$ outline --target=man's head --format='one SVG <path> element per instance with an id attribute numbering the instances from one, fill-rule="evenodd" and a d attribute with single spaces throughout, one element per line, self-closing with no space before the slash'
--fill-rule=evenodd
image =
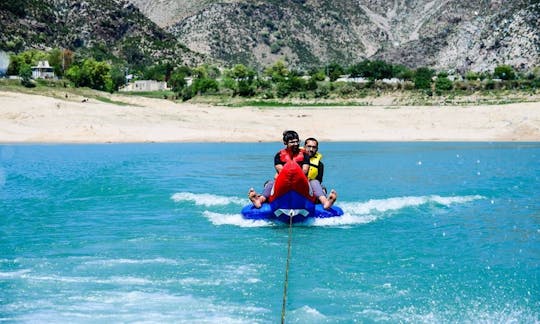
<path id="1" fill-rule="evenodd" d="M 298 135 L 295 131 L 289 130 L 283 132 L 283 142 L 287 147 L 287 149 L 291 149 L 294 153 L 299 151 L 299 137 Z"/>
<path id="2" fill-rule="evenodd" d="M 318 141 L 314 138 L 309 138 L 305 140 L 304 146 L 306 151 L 310 157 L 313 157 L 318 151 Z"/>

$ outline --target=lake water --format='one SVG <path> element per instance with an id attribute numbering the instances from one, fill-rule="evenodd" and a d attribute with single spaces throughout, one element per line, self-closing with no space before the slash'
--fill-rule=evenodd
<path id="1" fill-rule="evenodd" d="M 264 181 L 273 175 L 273 154 L 283 146 L 279 143 L 248 143 L 240 144 L 194 143 L 184 144 L 37 145 L 0 145 L 0 322 L 71 323 L 143 322 L 184 323 L 276 323 L 281 320 L 289 230 L 287 225 L 243 220 L 238 212 L 248 202 L 246 194 L 250 185 L 261 191 Z M 325 184 L 339 192 L 338 204 L 345 212 L 344 217 L 293 226 L 285 323 L 407 322 L 412 323 L 540 323 L 540 143 L 320 143 L 326 166 Z"/>

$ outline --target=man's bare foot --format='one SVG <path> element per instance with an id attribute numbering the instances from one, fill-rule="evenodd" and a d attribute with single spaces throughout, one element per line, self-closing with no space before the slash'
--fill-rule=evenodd
<path id="1" fill-rule="evenodd" d="M 325 202 L 324 200 L 323 207 L 325 209 L 330 209 L 337 199 L 337 193 L 333 188 Z"/>
<path id="2" fill-rule="evenodd" d="M 250 188 L 248 192 L 248 197 L 254 206 L 254 207 L 259 208 L 262 206 L 261 202 L 259 198 L 261 196 L 257 194 L 253 188 Z"/>

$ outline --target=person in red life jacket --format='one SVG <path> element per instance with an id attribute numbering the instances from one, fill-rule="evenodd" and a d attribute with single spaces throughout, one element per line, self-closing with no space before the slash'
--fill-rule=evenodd
<path id="1" fill-rule="evenodd" d="M 301 150 L 299 145 L 300 141 L 297 132 L 290 130 L 288 130 L 283 133 L 283 142 L 286 147 L 275 154 L 274 161 L 276 175 L 279 174 L 286 162 L 291 160 L 297 162 L 302 169 L 307 178 L 309 170 L 309 155 L 303 150 Z M 250 200 L 256 208 L 260 208 L 262 205 L 270 196 L 274 181 L 272 179 L 266 183 L 262 194 L 257 194 L 253 188 L 249 188 L 248 196 Z M 311 188 L 315 196 L 323 203 L 323 207 L 327 209 L 331 207 L 335 201 L 336 196 L 334 195 L 332 199 L 327 198 L 323 191 L 322 187 L 319 183 L 315 183 L 313 187 Z"/>
<path id="2" fill-rule="evenodd" d="M 322 185 L 324 173 L 324 165 L 322 161 L 322 154 L 318 152 L 318 141 L 314 138 L 311 137 L 305 140 L 303 149 L 309 157 L 310 165 L 307 175 L 310 185 L 310 186 L 319 199 L 320 202 L 325 206 L 329 205 L 330 206 L 334 203 L 337 198 L 337 192 L 333 189 L 332 189 L 327 199 L 326 194 L 326 189 Z M 328 207 L 324 207 L 327 209 Z"/>

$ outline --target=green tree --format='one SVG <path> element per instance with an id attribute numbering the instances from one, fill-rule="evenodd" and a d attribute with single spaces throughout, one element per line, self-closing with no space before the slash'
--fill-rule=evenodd
<path id="1" fill-rule="evenodd" d="M 214 92 L 218 92 L 219 88 L 218 82 L 214 79 L 204 77 L 202 78 L 197 78 L 193 80 L 192 89 L 193 93 L 204 94 Z"/>
<path id="2" fill-rule="evenodd" d="M 330 64 L 326 66 L 326 75 L 329 77 L 330 81 L 334 82 L 336 80 L 343 74 L 344 74 L 344 69 L 340 64 L 336 63 L 330 63 Z"/>
<path id="3" fill-rule="evenodd" d="M 10 61 L 8 66 L 7 73 L 9 75 L 19 75 L 19 72 L 22 65 L 25 64 L 22 58 L 18 55 L 16 55 L 12 54 L 11 56 L 10 54 Z"/>
<path id="4" fill-rule="evenodd" d="M 126 67 L 122 65 L 113 65 L 110 70 L 110 75 L 111 87 L 112 88 L 107 91 L 117 91 L 121 86 L 125 85 L 126 81 Z"/>
<path id="5" fill-rule="evenodd" d="M 495 79 L 496 78 L 503 80 L 515 80 L 516 78 L 516 74 L 514 70 L 511 66 L 507 65 L 500 65 L 495 68 L 493 75 Z"/>
<path id="6" fill-rule="evenodd" d="M 82 64 L 74 65 L 66 72 L 66 76 L 78 87 L 88 87 L 99 90 L 111 91 L 113 85 L 110 74 L 111 66 L 105 62 L 98 62 L 91 58 L 83 61 Z"/>
<path id="7" fill-rule="evenodd" d="M 453 86 L 453 84 L 451 80 L 446 76 L 444 74 L 440 74 L 437 78 L 435 84 L 435 89 L 439 92 L 452 90 Z"/>
<path id="8" fill-rule="evenodd" d="M 434 71 L 428 68 L 424 67 L 419 67 L 415 72 L 414 76 L 414 80 L 415 88 L 420 89 L 429 89 L 431 88 L 431 84 L 432 78 L 434 75 Z"/>
<path id="9" fill-rule="evenodd" d="M 26 64 L 24 64 L 20 67 L 19 74 L 19 75 L 21 79 L 21 84 L 26 87 L 29 88 L 35 87 L 35 83 L 32 80 L 32 71 L 30 66 Z"/>
<path id="10" fill-rule="evenodd" d="M 381 60 L 374 60 L 371 65 L 373 78 L 375 80 L 381 80 L 386 78 L 388 79 L 393 77 L 394 76 L 393 71 L 393 66 Z"/>
<path id="11" fill-rule="evenodd" d="M 203 65 L 201 65 L 192 69 L 192 74 L 194 78 L 202 79 L 204 78 L 208 78 L 208 71 L 207 66 Z"/>
<path id="12" fill-rule="evenodd" d="M 25 17 L 26 15 L 26 9 L 28 4 L 28 0 L 3 0 L 5 1 L 0 1 L 0 10 L 6 10 L 19 17 Z"/>
<path id="13" fill-rule="evenodd" d="M 393 77 L 404 80 L 413 80 L 414 76 L 414 71 L 403 65 L 393 65 Z"/>
<path id="14" fill-rule="evenodd" d="M 169 79 L 171 74 L 173 70 L 173 68 L 172 64 L 168 63 L 159 63 L 157 64 L 149 67 L 143 70 L 143 79 L 148 80 L 165 81 Z"/>
<path id="15" fill-rule="evenodd" d="M 66 71 L 65 75 L 75 86 L 76 87 L 82 86 L 83 82 L 83 79 L 81 70 L 80 66 L 76 64 L 72 66 Z"/>
<path id="16" fill-rule="evenodd" d="M 289 75 L 289 71 L 285 62 L 281 60 L 278 60 L 271 66 L 265 69 L 264 74 L 269 77 L 275 82 L 279 82 L 283 80 Z"/>
<path id="17" fill-rule="evenodd" d="M 471 81 L 478 80 L 480 77 L 478 73 L 473 71 L 467 71 L 465 75 L 465 79 Z"/>
<path id="18" fill-rule="evenodd" d="M 233 90 L 235 95 L 241 95 L 239 96 L 249 97 L 254 95 L 256 90 L 254 83 L 256 72 L 252 69 L 242 64 L 237 64 L 230 70 L 226 71 L 225 75 L 226 77 L 225 83 L 227 84 L 226 88 L 227 87 Z"/>
<path id="19" fill-rule="evenodd" d="M 61 49 L 55 48 L 48 53 L 48 61 L 51 67 L 53 67 L 55 75 L 58 77 L 62 77 L 64 75 L 63 64 L 63 52 Z"/>
<path id="20" fill-rule="evenodd" d="M 168 83 L 169 86 L 172 90 L 173 91 L 178 94 L 181 94 L 182 91 L 187 84 L 187 81 L 184 79 L 188 76 L 184 73 L 184 71 L 179 70 L 175 70 L 171 75 L 171 76 Z"/>
<path id="21" fill-rule="evenodd" d="M 276 86 L 276 93 L 278 97 L 283 98 L 287 97 L 291 92 L 291 90 L 290 83 L 285 80 L 278 82 Z"/>
<path id="22" fill-rule="evenodd" d="M 392 78 L 394 75 L 394 70 L 392 65 L 385 62 L 381 60 L 369 61 L 371 60 L 365 60 L 357 64 L 356 64 L 349 68 L 349 72 L 352 77 L 361 77 L 368 78 L 371 80 L 381 80 L 385 78 Z"/>
<path id="23" fill-rule="evenodd" d="M 325 75 L 324 70 L 315 70 L 310 73 L 310 75 L 311 79 L 315 81 L 324 81 L 325 79 Z"/>

